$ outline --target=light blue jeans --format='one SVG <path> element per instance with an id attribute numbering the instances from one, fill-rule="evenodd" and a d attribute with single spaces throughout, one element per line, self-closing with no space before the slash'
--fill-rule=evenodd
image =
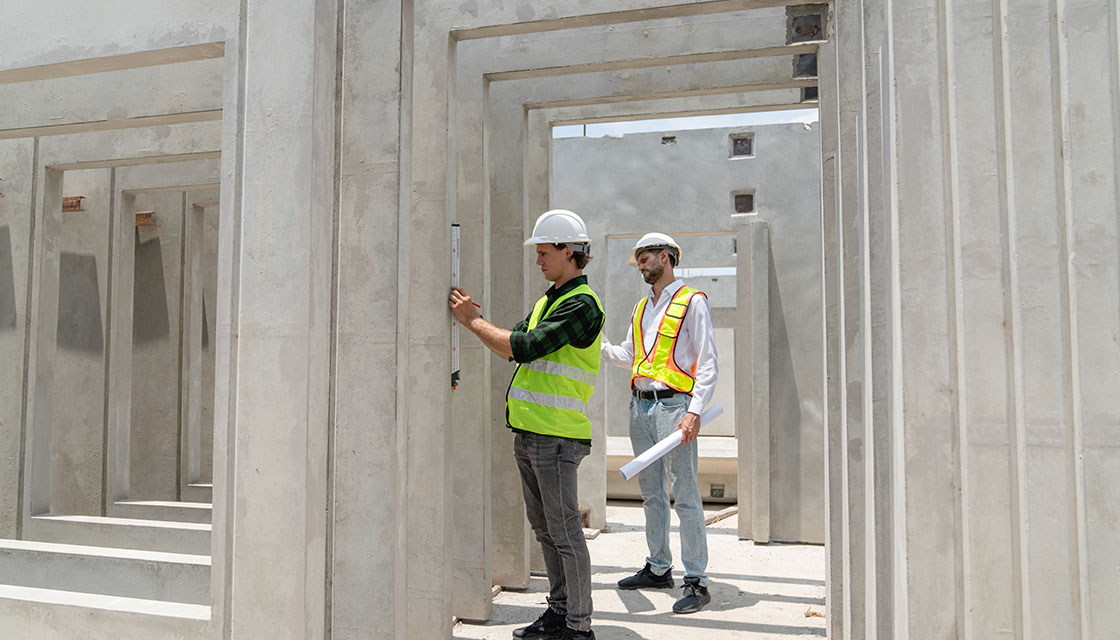
<path id="1" fill-rule="evenodd" d="M 681 557 L 686 577 L 698 577 L 701 585 L 707 586 L 708 578 L 705 574 L 708 558 L 704 513 L 697 480 L 698 460 L 697 441 L 693 440 L 689 444 L 677 447 L 639 473 L 638 480 L 643 499 L 646 537 L 649 553 L 647 561 L 655 573 L 662 574 L 671 567 L 669 482 L 671 481 L 674 499 L 673 506 L 680 522 Z M 647 400 L 632 396 L 630 408 L 630 436 L 635 455 L 640 454 L 673 431 L 687 412 L 690 396 L 679 393 L 667 398 Z"/>

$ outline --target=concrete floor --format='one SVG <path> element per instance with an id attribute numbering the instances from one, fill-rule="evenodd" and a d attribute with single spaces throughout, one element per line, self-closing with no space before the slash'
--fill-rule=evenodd
<path id="1" fill-rule="evenodd" d="M 682 575 L 678 560 L 673 571 L 678 587 L 672 590 L 618 591 L 615 582 L 641 567 L 646 553 L 641 503 L 626 501 L 610 501 L 607 507 L 608 531 L 589 541 L 593 567 L 594 631 L 600 640 L 768 639 L 826 635 L 823 617 L 806 615 L 810 612 L 825 614 L 825 557 L 823 545 L 755 544 L 737 539 L 737 516 L 732 516 L 708 526 L 710 590 L 713 602 L 699 614 L 677 615 L 670 610 L 679 594 Z M 513 629 L 533 621 L 544 608 L 548 580 L 534 575 L 527 591 L 503 591 L 495 598 L 492 619 L 484 623 L 461 622 L 454 627 L 453 637 L 457 640 L 509 640 Z M 679 539 L 674 514 L 672 540 L 674 555 L 679 554 Z M 705 508 L 710 516 L 728 505 L 712 505 Z"/>

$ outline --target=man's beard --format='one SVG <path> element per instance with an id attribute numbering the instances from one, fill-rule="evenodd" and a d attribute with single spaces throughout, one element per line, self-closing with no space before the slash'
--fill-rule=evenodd
<path id="1" fill-rule="evenodd" d="M 664 271 L 663 265 L 657 264 L 649 269 L 643 276 L 646 283 L 651 285 L 660 279 Z"/>

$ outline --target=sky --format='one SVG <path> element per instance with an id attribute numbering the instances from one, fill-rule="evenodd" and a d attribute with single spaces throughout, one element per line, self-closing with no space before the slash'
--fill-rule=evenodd
<path id="1" fill-rule="evenodd" d="M 809 123 L 819 121 L 818 109 L 812 108 L 751 113 L 714 115 L 620 122 L 607 122 L 586 124 L 586 137 L 619 136 L 630 133 L 733 127 L 802 122 Z M 584 135 L 584 124 L 553 126 L 553 138 L 579 137 Z"/>

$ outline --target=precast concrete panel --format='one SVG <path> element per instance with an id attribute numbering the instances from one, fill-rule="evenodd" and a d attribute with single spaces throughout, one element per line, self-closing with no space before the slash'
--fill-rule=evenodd
<path id="1" fill-rule="evenodd" d="M 27 383 L 25 374 L 31 234 L 33 215 L 36 140 L 27 139 L 0 142 L 0 265 L 0 357 L 7 365 L 0 369 L 0 537 L 17 538 L 20 517 L 19 488 L 21 480 L 22 433 L 24 428 L 24 395 Z"/>
<path id="2" fill-rule="evenodd" d="M 66 172 L 63 176 L 63 196 L 85 196 L 78 211 L 62 213 L 59 243 L 59 281 L 57 353 L 53 362 L 55 391 L 50 445 L 51 451 L 51 513 L 81 515 L 101 515 L 102 461 L 105 423 L 106 353 L 106 329 L 110 316 L 108 309 L 109 257 L 109 222 L 113 190 L 109 168 Z"/>
<path id="3" fill-rule="evenodd" d="M 180 322 L 182 247 L 185 194 L 172 192 L 136 195 L 135 207 L 137 212 L 151 212 L 151 224 L 124 230 L 133 239 L 133 288 L 131 292 L 118 292 L 132 299 L 132 380 L 130 430 L 129 498 L 141 500 L 175 500 L 179 498 L 180 420 Z"/>

